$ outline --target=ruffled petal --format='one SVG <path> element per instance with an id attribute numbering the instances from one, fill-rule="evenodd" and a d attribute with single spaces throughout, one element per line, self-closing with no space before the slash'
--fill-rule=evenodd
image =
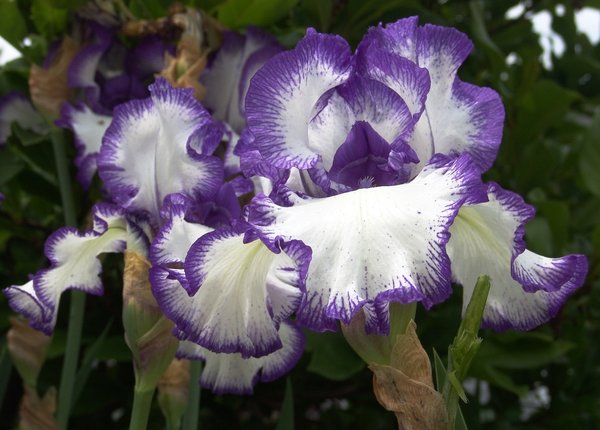
<path id="1" fill-rule="evenodd" d="M 223 229 L 202 236 L 191 248 L 186 259 L 185 266 L 188 293 L 193 294 L 186 309 L 180 303 L 177 310 L 168 305 L 165 310 L 189 339 L 215 352 L 240 352 L 245 357 L 266 355 L 280 348 L 282 344 L 278 334 L 279 323 L 296 310 L 301 298 L 303 284 L 310 258 L 310 250 L 301 244 L 293 241 L 281 246 L 283 252 L 273 253 L 259 240 L 244 244 L 244 232 Z M 160 292 L 161 297 L 166 293 Z"/>
<path id="2" fill-rule="evenodd" d="M 418 16 L 404 18 L 396 21 L 385 26 L 380 25 L 376 27 L 371 27 L 363 38 L 359 45 L 358 51 L 366 51 L 373 46 L 384 47 L 391 52 L 416 63 L 417 61 L 417 51 L 416 46 L 418 22 Z"/>
<path id="3" fill-rule="evenodd" d="M 574 255 L 553 259 L 543 257 L 526 250 L 523 238 L 525 223 L 533 217 L 533 208 L 525 203 L 517 194 L 504 190 L 494 183 L 489 183 L 488 188 L 488 202 L 462 208 L 450 230 L 451 238 L 448 244 L 448 253 L 451 259 L 453 278 L 464 287 L 463 309 L 468 304 L 478 277 L 487 274 L 491 279 L 491 287 L 483 319 L 483 326 L 499 330 L 511 329 L 529 330 L 550 320 L 565 302 L 583 283 L 587 272 L 587 261 L 583 255 Z"/>
<path id="4" fill-rule="evenodd" d="M 279 240 L 299 239 L 312 249 L 313 257 L 308 273 L 305 296 L 297 314 L 299 322 L 315 330 L 334 329 L 337 318 L 347 323 L 365 303 L 392 301 L 406 303 L 421 301 L 427 307 L 446 299 L 451 292 L 450 277 L 450 263 L 445 251 L 449 228 L 463 203 L 484 201 L 485 196 L 476 170 L 467 156 L 452 160 L 439 160 L 428 166 L 414 181 L 402 185 L 358 190 L 322 199 L 302 199 L 292 196 L 293 207 L 281 207 L 265 196 L 257 196 L 249 207 L 249 219 L 264 240 L 274 243 Z"/>
<path id="5" fill-rule="evenodd" d="M 103 115 L 94 113 L 89 107 L 83 104 L 73 105 L 64 103 L 61 109 L 61 118 L 55 122 L 58 126 L 72 130 L 74 134 L 74 140 L 77 150 L 77 155 L 75 162 L 78 169 L 77 177 L 84 188 L 88 188 L 97 169 L 97 158 L 102 142 L 102 138 L 112 119 L 110 116 Z"/>
<path id="6" fill-rule="evenodd" d="M 502 136 L 504 117 L 504 110 L 500 97 L 495 91 L 462 82 L 457 76 L 458 69 L 470 53 L 473 45 L 466 35 L 452 28 L 429 25 L 416 27 L 417 19 L 413 17 L 396 23 L 371 29 L 361 44 L 359 50 L 368 60 L 367 74 L 372 77 L 385 83 L 399 93 L 411 107 L 404 94 L 404 87 L 407 80 L 407 74 L 393 72 L 395 68 L 402 70 L 395 65 L 412 61 L 427 70 L 431 83 L 423 113 L 411 142 L 421 161 L 415 174 L 432 155 L 438 153 L 449 155 L 469 153 L 482 171 L 486 170 L 493 164 Z M 380 53 L 387 50 L 387 55 Z"/>
<path id="7" fill-rule="evenodd" d="M 59 229 L 48 238 L 45 245 L 45 253 L 51 264 L 50 268 L 39 271 L 33 278 L 32 285 L 27 284 L 23 287 L 10 287 L 4 291 L 11 298 L 10 302 L 15 305 L 15 311 L 24 313 L 31 321 L 31 325 L 49 334 L 53 330 L 61 294 L 68 289 L 75 289 L 96 295 L 103 294 L 103 289 L 100 277 L 101 263 L 97 258 L 100 254 L 112 252 L 121 252 L 126 248 L 145 254 L 147 250 L 147 240 L 145 227 L 142 222 L 139 226 L 126 217 L 121 209 L 107 204 L 101 204 L 94 207 L 93 218 L 94 229 L 81 234 L 75 228 L 67 227 Z"/>
<path id="8" fill-rule="evenodd" d="M 273 37 L 256 28 L 249 28 L 246 36 L 231 32 L 224 32 L 223 43 L 208 71 L 202 76 L 201 80 L 207 89 L 206 95 L 203 101 L 207 108 L 212 111 L 215 118 L 226 122 L 239 135 L 246 124 L 243 115 L 243 102 L 251 78 L 264 63 L 282 49 Z"/>
<path id="9" fill-rule="evenodd" d="M 47 126 L 43 118 L 34 108 L 29 100 L 21 93 L 15 91 L 9 93 L 4 96 L 0 97 L 0 146 L 5 144 L 7 139 L 11 133 L 11 124 L 16 121 L 21 127 L 41 134 L 47 132 Z"/>
<path id="10" fill-rule="evenodd" d="M 363 72 L 372 79 L 381 82 L 393 90 L 402 97 L 415 121 L 420 118 L 425 108 L 425 104 L 429 93 L 431 84 L 428 70 L 420 67 L 412 61 L 405 58 L 378 48 L 370 47 L 365 54 L 361 55 L 359 63 Z"/>
<path id="11" fill-rule="evenodd" d="M 162 209 L 163 224 L 159 232 L 153 240 L 150 255 L 150 260 L 153 265 L 162 266 L 177 263 L 183 263 L 190 248 L 195 241 L 205 234 L 214 229 L 201 224 L 187 221 L 185 218 L 192 203 L 185 196 L 175 194 L 170 196 L 166 199 Z"/>
<path id="12" fill-rule="evenodd" d="M 246 99 L 246 111 L 248 126 L 255 137 L 255 145 L 265 160 L 280 168 L 297 167 L 303 169 L 314 167 L 319 158 L 319 154 L 310 149 L 308 141 L 308 124 L 324 105 L 320 102 L 325 93 L 347 80 L 350 74 L 351 53 L 347 42 L 338 36 L 319 34 L 310 28 L 306 35 L 293 50 L 278 55 L 266 63 L 255 75 L 249 87 Z"/>
<path id="13" fill-rule="evenodd" d="M 414 121 L 411 115 L 412 113 L 404 99 L 391 89 L 375 80 L 362 78 L 355 75 L 352 79 L 338 89 L 340 95 L 344 98 L 353 114 L 353 121 L 367 121 L 372 128 L 390 144 L 399 139 L 403 140 L 410 135 L 414 126 Z"/>
<path id="14" fill-rule="evenodd" d="M 541 290 L 549 292 L 553 292 L 562 289 L 570 290 L 578 288 L 583 282 L 588 269 L 587 260 L 585 256 L 576 254 L 557 258 L 550 258 L 538 255 L 528 250 L 526 250 L 513 261 L 512 270 L 513 278 L 519 282 L 523 287 L 525 291 L 532 292 Z"/>
<path id="15" fill-rule="evenodd" d="M 210 156 L 210 151 L 216 147 L 220 141 L 224 130 L 220 124 L 212 120 L 206 111 L 194 98 L 190 89 L 173 89 L 162 77 L 150 86 L 151 99 L 137 100 L 121 105 L 115 109 L 113 121 L 105 133 L 98 161 L 100 176 L 116 202 L 128 210 L 147 213 L 156 222 L 159 217 L 159 208 L 167 194 L 178 192 L 194 197 L 209 197 L 216 192 L 223 181 L 223 165 L 218 158 Z"/>
<path id="16" fill-rule="evenodd" d="M 240 354 L 215 353 L 191 342 L 181 342 L 177 355 L 182 358 L 201 359 L 205 361 L 205 366 L 200 381 L 201 385 L 217 394 L 253 394 L 253 388 L 257 382 L 269 382 L 277 379 L 291 370 L 301 357 L 304 349 L 304 338 L 301 332 L 293 325 L 289 323 L 282 323 L 279 329 L 279 335 L 282 341 L 282 348 L 268 355 L 257 358 L 245 358 Z"/>
<path id="17" fill-rule="evenodd" d="M 48 335 L 51 335 L 56 321 L 57 314 L 42 303 L 38 297 L 33 287 L 33 279 L 21 286 L 13 285 L 4 289 L 3 292 L 7 298 L 10 308 L 27 318 L 32 327 Z"/>

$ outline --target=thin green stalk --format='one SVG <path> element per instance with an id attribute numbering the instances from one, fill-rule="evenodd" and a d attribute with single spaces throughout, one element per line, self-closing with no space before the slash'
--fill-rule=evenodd
<path id="1" fill-rule="evenodd" d="M 68 420 L 72 404 L 74 386 L 80 348 L 83 318 L 85 305 L 85 293 L 72 291 L 71 295 L 66 350 L 62 369 L 59 392 L 57 417 L 60 430 L 66 430 L 68 426 Z M 56 165 L 65 222 L 66 226 L 76 226 L 76 217 L 69 168 L 62 131 L 54 129 L 50 132 Z"/>
<path id="2" fill-rule="evenodd" d="M 151 406 L 154 393 L 154 389 L 141 391 L 136 389 L 134 391 L 134 399 L 129 430 L 146 430 Z"/>
<path id="3" fill-rule="evenodd" d="M 200 398 L 201 391 L 199 381 L 202 370 L 202 362 L 198 361 L 192 361 L 190 367 L 189 397 L 188 404 L 183 420 L 182 430 L 198 430 Z"/>

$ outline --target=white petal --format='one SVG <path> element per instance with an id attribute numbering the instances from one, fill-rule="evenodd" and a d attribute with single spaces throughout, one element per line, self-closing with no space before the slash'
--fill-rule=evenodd
<path id="1" fill-rule="evenodd" d="M 243 243 L 243 234 L 230 230 L 219 230 L 204 236 L 193 245 L 186 259 L 185 266 L 189 294 L 193 294 L 186 315 L 180 315 L 175 321 L 190 339 L 216 352 L 241 352 L 245 357 L 265 355 L 281 347 L 278 331 L 279 323 L 295 311 L 302 293 L 300 287 L 308 264 L 305 250 L 297 244 L 291 244 L 295 249 L 286 248 L 287 252 L 273 253 L 259 239 L 247 244 Z M 173 314 L 182 312 L 175 310 L 166 310 Z"/>
<path id="2" fill-rule="evenodd" d="M 450 293 L 450 269 L 445 247 L 448 236 L 447 231 L 464 199 L 482 200 L 478 177 L 468 159 L 458 158 L 446 164 L 429 166 L 411 183 L 395 186 L 363 189 L 327 198 L 302 200 L 297 198 L 292 207 L 280 207 L 264 196 L 256 197 L 250 207 L 250 221 L 266 240 L 297 239 L 311 247 L 313 254 L 306 285 L 307 292 L 298 314 L 299 321 L 311 328 L 321 330 L 334 327 L 336 318 L 347 323 L 363 304 L 375 301 L 423 302 L 428 307 L 445 299 Z"/>
<path id="3" fill-rule="evenodd" d="M 269 382 L 278 378 L 286 373 L 296 364 L 303 352 L 304 341 L 301 333 L 291 324 L 283 323 L 278 331 L 283 343 L 282 348 L 266 356 L 255 358 L 243 358 L 241 354 L 214 353 L 191 342 L 181 341 L 177 356 L 195 359 L 202 359 L 206 361 L 200 381 L 203 387 L 207 388 L 218 394 L 252 394 L 254 385 L 259 381 Z"/>
<path id="4" fill-rule="evenodd" d="M 450 230 L 451 236 L 447 249 L 452 263 L 453 278 L 463 286 L 463 309 L 466 309 L 478 277 L 487 274 L 491 279 L 491 286 L 482 325 L 499 330 L 509 329 L 528 330 L 546 322 L 554 316 L 565 301 L 583 282 L 587 268 L 584 256 L 575 255 L 551 260 L 526 251 L 523 239 L 524 225 L 533 215 L 533 210 L 516 194 L 502 190 L 498 185 L 491 183 L 488 189 L 489 202 L 462 208 Z M 526 276 L 526 281 L 519 283 L 513 275 L 514 271 Z"/>

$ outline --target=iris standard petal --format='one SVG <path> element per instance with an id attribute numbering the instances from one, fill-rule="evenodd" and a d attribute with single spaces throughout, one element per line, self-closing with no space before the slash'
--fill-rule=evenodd
<path id="1" fill-rule="evenodd" d="M 191 89 L 174 89 L 162 77 L 150 86 L 151 98 L 128 102 L 115 109 L 113 121 L 105 133 L 98 161 L 99 173 L 113 199 L 126 210 L 147 213 L 157 223 L 161 203 L 168 194 L 179 192 L 195 197 L 209 197 L 216 192 L 223 181 L 223 166 L 221 161 L 209 154 L 221 140 L 224 130 L 220 124 L 212 120 L 203 107 L 194 99 Z"/>
<path id="2" fill-rule="evenodd" d="M 308 124 L 323 106 L 320 101 L 325 93 L 348 79 L 351 57 L 350 49 L 346 41 L 338 36 L 319 34 L 310 28 L 306 35 L 293 50 L 279 54 L 266 63 L 255 75 L 250 85 L 246 98 L 246 109 L 247 123 L 255 138 L 254 144 L 266 161 L 280 168 L 297 167 L 303 169 L 314 167 L 319 158 L 319 154 L 310 149 L 308 142 Z"/>
<path id="3" fill-rule="evenodd" d="M 493 163 L 501 140 L 504 120 L 504 109 L 499 95 L 493 90 L 464 83 L 457 76 L 458 69 L 470 53 L 473 45 L 466 35 L 453 28 L 430 25 L 416 27 L 417 18 L 409 18 L 389 25 L 372 28 L 361 43 L 360 51 L 366 51 L 370 66 L 366 69 L 368 73 L 379 80 L 385 80 L 388 86 L 395 89 L 407 79 L 404 74 L 388 73 L 389 64 L 401 63 L 400 58 L 410 61 L 427 70 L 431 83 L 425 105 L 425 110 L 418 123 L 411 144 L 421 160 L 416 173 L 433 154 L 438 153 L 450 155 L 469 153 L 482 171 L 487 170 Z M 388 51 L 388 55 L 380 54 L 379 51 Z"/>

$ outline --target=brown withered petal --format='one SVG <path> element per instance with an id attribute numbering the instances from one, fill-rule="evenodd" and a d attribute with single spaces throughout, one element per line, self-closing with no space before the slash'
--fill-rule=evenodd
<path id="1" fill-rule="evenodd" d="M 123 284 L 123 321 L 126 342 L 132 352 L 136 377 L 136 389 L 143 391 L 154 389 L 158 381 L 174 357 L 179 341 L 172 335 L 173 323 L 164 316 L 152 294 L 149 277 L 150 262 L 142 255 L 134 252 L 126 251 Z"/>
<path id="2" fill-rule="evenodd" d="M 379 403 L 386 409 L 395 413 L 400 430 L 444 430 L 450 428 L 444 399 L 441 393 L 437 392 L 434 388 L 430 361 L 417 336 L 415 323 L 411 321 L 408 326 L 405 334 L 397 336 L 396 341 L 393 347 L 389 366 L 372 363 L 368 366 L 374 374 L 374 392 Z"/>
<path id="3" fill-rule="evenodd" d="M 390 366 L 399 370 L 412 379 L 434 388 L 432 377 L 432 371 L 430 361 L 428 356 L 421 344 L 416 333 L 416 324 L 412 320 L 407 327 L 406 333 L 402 335 L 398 335 L 392 350 Z"/>
<path id="4" fill-rule="evenodd" d="M 162 315 L 159 307 L 152 293 L 149 278 L 149 270 L 151 266 L 150 262 L 142 255 L 138 253 L 129 251 L 125 251 L 124 256 L 125 265 L 123 279 L 123 301 L 124 306 L 134 302 L 148 312 L 153 312 L 157 315 Z"/>
<path id="5" fill-rule="evenodd" d="M 47 390 L 43 398 L 40 399 L 34 387 L 24 386 L 25 391 L 19 409 L 19 430 L 57 430 L 58 426 L 54 416 L 56 409 L 56 390 L 53 386 Z"/>
<path id="6" fill-rule="evenodd" d="M 26 320 L 16 317 L 11 317 L 10 320 L 11 327 L 7 333 L 7 346 L 13 362 L 22 378 L 28 385 L 35 386 L 38 375 L 44 362 L 47 349 L 51 340 L 50 337 L 30 327 Z"/>
<path id="7" fill-rule="evenodd" d="M 199 81 L 200 76 L 206 66 L 208 54 L 219 46 L 221 41 L 219 36 L 222 29 L 216 25 L 214 20 L 194 9 L 188 8 L 178 13 L 174 14 L 172 18 L 173 23 L 181 29 L 182 33 L 179 40 L 175 57 L 168 55 L 166 61 L 166 65 L 160 75 L 167 79 L 174 87 L 183 88 L 193 88 L 195 99 L 202 100 L 205 94 L 205 89 Z"/>
<path id="8" fill-rule="evenodd" d="M 43 68 L 36 65 L 32 66 L 29 77 L 29 87 L 32 101 L 35 107 L 44 115 L 51 119 L 53 119 L 59 116 L 62 103 L 70 98 L 73 92 L 68 88 L 67 74 L 67 70 L 73 59 L 79 51 L 81 47 L 79 44 L 66 35 L 54 56 L 52 62 L 47 68 Z"/>
<path id="9" fill-rule="evenodd" d="M 373 386 L 375 395 L 380 404 L 386 409 L 395 413 L 399 430 L 445 430 L 449 428 L 447 413 L 443 396 L 431 387 L 408 377 L 402 372 L 390 366 L 374 364 L 368 366 L 374 374 Z"/>
<path id="10" fill-rule="evenodd" d="M 173 360 L 159 381 L 158 387 L 159 391 L 167 392 L 170 394 L 176 395 L 182 398 L 187 398 L 189 388 L 190 368 L 190 364 L 189 360 L 173 359 Z"/>

